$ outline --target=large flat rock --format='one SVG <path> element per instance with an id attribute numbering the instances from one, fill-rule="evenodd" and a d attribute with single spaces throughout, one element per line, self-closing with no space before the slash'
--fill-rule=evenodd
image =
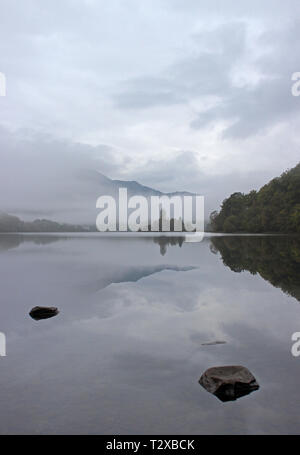
<path id="1" fill-rule="evenodd" d="M 232 365 L 234 366 L 222 366 L 210 368 L 204 372 L 199 381 L 200 384 L 209 392 L 217 396 L 222 401 L 231 401 L 248 394 L 259 388 L 259 386 L 254 376 L 246 367 Z"/>

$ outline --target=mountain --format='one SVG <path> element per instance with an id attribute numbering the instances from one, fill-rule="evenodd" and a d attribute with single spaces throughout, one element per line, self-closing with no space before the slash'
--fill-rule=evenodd
<path id="1" fill-rule="evenodd" d="M 233 233 L 237 232 L 246 233 L 300 233 L 300 163 L 293 168 L 285 172 L 279 177 L 275 178 L 265 185 L 258 191 L 252 191 L 248 194 L 244 194 L 239 192 L 234 193 L 227 199 L 223 201 L 220 212 L 213 212 L 210 217 L 211 229 L 216 232 L 222 232 Z"/>
<path id="2" fill-rule="evenodd" d="M 166 195 L 170 197 L 178 195 L 180 196 L 191 195 L 195 194 L 185 191 L 180 192 L 178 191 L 165 193 L 147 186 L 143 185 L 136 181 L 116 180 L 111 179 L 101 173 L 97 171 L 90 171 L 84 171 L 80 173 L 82 180 L 91 185 L 91 188 L 100 190 L 105 191 L 103 194 L 114 195 L 118 195 L 119 188 L 127 188 L 129 196 L 136 195 L 141 195 L 146 197 L 157 196 L 161 196 Z M 102 194 L 99 194 L 100 197 Z"/>
<path id="3" fill-rule="evenodd" d="M 86 170 L 79 173 L 78 180 L 79 184 L 76 189 L 76 207 L 75 204 L 75 197 L 71 204 L 73 206 L 72 213 L 76 210 L 77 215 L 76 222 L 94 224 L 100 209 L 96 209 L 96 200 L 101 196 L 113 196 L 117 202 L 120 188 L 126 188 L 127 190 L 128 198 L 136 195 L 139 196 L 144 196 L 149 203 L 151 196 L 161 196 L 165 195 L 170 197 L 179 195 L 181 197 L 194 194 L 185 191 L 181 192 L 175 191 L 176 192 L 165 193 L 147 186 L 143 185 L 136 181 L 114 180 L 97 171 Z M 74 218 L 68 218 L 68 220 L 73 220 Z"/>
<path id="4" fill-rule="evenodd" d="M 77 175 L 76 184 L 71 186 L 62 194 L 58 194 L 58 200 L 62 206 L 59 210 L 51 209 L 50 214 L 51 218 L 59 219 L 59 223 L 48 218 L 39 218 L 32 221 L 23 220 L 23 211 L 18 211 L 16 216 L 4 212 L 0 212 L 0 232 L 90 232 L 96 230 L 95 224 L 99 209 L 96 209 L 96 201 L 99 196 L 108 195 L 113 197 L 118 201 L 119 188 L 127 188 L 129 198 L 134 195 L 144 196 L 149 200 L 151 196 L 180 196 L 193 195 L 192 193 L 182 192 L 165 193 L 143 185 L 136 181 L 131 181 L 113 180 L 101 173 L 96 171 L 82 171 Z M 34 213 L 39 211 L 35 208 Z"/>
<path id="5" fill-rule="evenodd" d="M 129 197 L 136 195 L 141 195 L 147 198 L 154 196 L 161 196 L 165 194 L 169 196 L 177 195 L 182 196 L 192 194 L 187 192 L 181 192 L 165 193 L 147 186 L 145 186 L 136 181 L 130 181 L 114 180 L 97 171 L 80 169 L 75 171 L 66 169 L 66 170 L 53 177 L 50 185 L 45 189 L 44 182 L 39 180 L 31 182 L 30 190 L 30 194 L 23 198 L 21 203 L 16 203 L 12 205 L 6 205 L 2 204 L 1 208 L 8 213 L 12 213 L 24 220 L 29 221 L 35 218 L 43 218 L 69 224 L 94 225 L 99 211 L 96 207 L 96 201 L 101 196 L 107 195 L 112 196 L 118 199 L 119 187 L 127 188 Z M 28 188 L 23 188 L 24 193 L 27 194 Z"/>

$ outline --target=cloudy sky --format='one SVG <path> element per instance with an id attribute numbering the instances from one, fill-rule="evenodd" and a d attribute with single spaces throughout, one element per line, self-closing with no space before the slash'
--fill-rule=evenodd
<path id="1" fill-rule="evenodd" d="M 300 4 L 298 0 L 278 1 L 192 0 L 0 0 L 0 71 L 6 75 L 6 97 L 0 97 L 0 210 L 36 209 L 36 213 L 47 213 L 47 207 L 63 202 L 65 193 L 72 193 L 71 176 L 78 175 L 78 169 L 95 169 L 112 178 L 137 181 L 163 191 L 187 190 L 205 195 L 207 212 L 217 208 L 222 200 L 234 191 L 246 191 L 259 186 L 299 162 L 300 125 L 300 99 L 291 95 L 291 74 L 300 70 Z"/>

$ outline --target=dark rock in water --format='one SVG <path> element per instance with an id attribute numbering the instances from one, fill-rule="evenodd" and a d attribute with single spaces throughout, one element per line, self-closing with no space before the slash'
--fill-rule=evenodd
<path id="1" fill-rule="evenodd" d="M 260 388 L 255 378 L 249 370 L 242 366 L 222 366 L 220 367 L 214 367 L 209 369 L 204 372 L 199 381 L 200 384 L 209 392 L 215 395 L 222 401 L 232 401 L 249 394 Z"/>
<path id="2" fill-rule="evenodd" d="M 55 307 L 45 307 L 37 306 L 33 308 L 32 309 L 29 314 L 33 319 L 38 320 L 50 318 L 57 315 L 59 312 L 57 308 Z"/>

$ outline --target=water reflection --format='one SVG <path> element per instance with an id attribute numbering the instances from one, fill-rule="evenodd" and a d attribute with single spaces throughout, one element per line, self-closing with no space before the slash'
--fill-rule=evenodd
<path id="1" fill-rule="evenodd" d="M 140 237 L 115 238 L 105 236 L 77 235 L 9 236 L 0 236 L 0 240 L 7 250 L 0 253 L 0 270 L 2 307 L 0 331 L 7 335 L 8 356 L 1 360 L 0 391 L 0 432 L 6 434 L 67 434 L 111 434 L 135 432 L 139 434 L 194 434 L 299 433 L 298 419 L 300 408 L 298 397 L 299 360 L 291 355 L 291 333 L 299 331 L 300 315 L 298 302 L 274 287 L 276 282 L 290 291 L 290 285 L 298 286 L 297 267 L 298 244 L 292 238 L 279 247 L 280 238 L 207 238 L 196 244 L 181 243 L 183 239 Z M 198 384 L 200 373 L 216 365 L 246 365 L 254 373 L 261 388 L 259 393 L 254 393 L 225 406 Z M 59 317 L 34 323 L 28 315 L 31 306 L 40 305 L 59 307 Z M 164 257 L 158 253 L 161 245 L 166 247 Z M 225 264 L 215 255 L 219 250 Z M 249 270 L 256 274 L 231 272 Z M 286 273 L 290 280 L 282 283 Z M 285 268 L 281 277 L 280 266 Z"/>
<path id="2" fill-rule="evenodd" d="M 160 253 L 163 257 L 166 254 L 168 245 L 169 246 L 173 246 L 178 245 L 181 249 L 181 247 L 185 240 L 184 236 L 175 237 L 171 236 L 164 236 L 160 237 L 154 237 L 153 240 L 154 243 L 159 244 L 160 248 Z"/>
<path id="3" fill-rule="evenodd" d="M 5 251 L 12 249 L 17 248 L 25 242 L 31 242 L 37 245 L 45 245 L 53 243 L 63 239 L 67 239 L 67 236 L 44 235 L 40 235 L 34 234 L 33 235 L 27 234 L 26 235 L 22 234 L 0 234 L 0 252 Z"/>
<path id="4" fill-rule="evenodd" d="M 277 236 L 261 237 L 234 237 L 215 237 L 211 238 L 211 251 L 214 253 L 220 252 L 224 265 L 228 266 L 232 271 L 237 272 L 248 271 L 254 275 L 258 273 L 262 278 L 272 284 L 274 287 L 279 288 L 284 292 L 300 301 L 300 238 L 287 236 L 281 237 Z"/>

